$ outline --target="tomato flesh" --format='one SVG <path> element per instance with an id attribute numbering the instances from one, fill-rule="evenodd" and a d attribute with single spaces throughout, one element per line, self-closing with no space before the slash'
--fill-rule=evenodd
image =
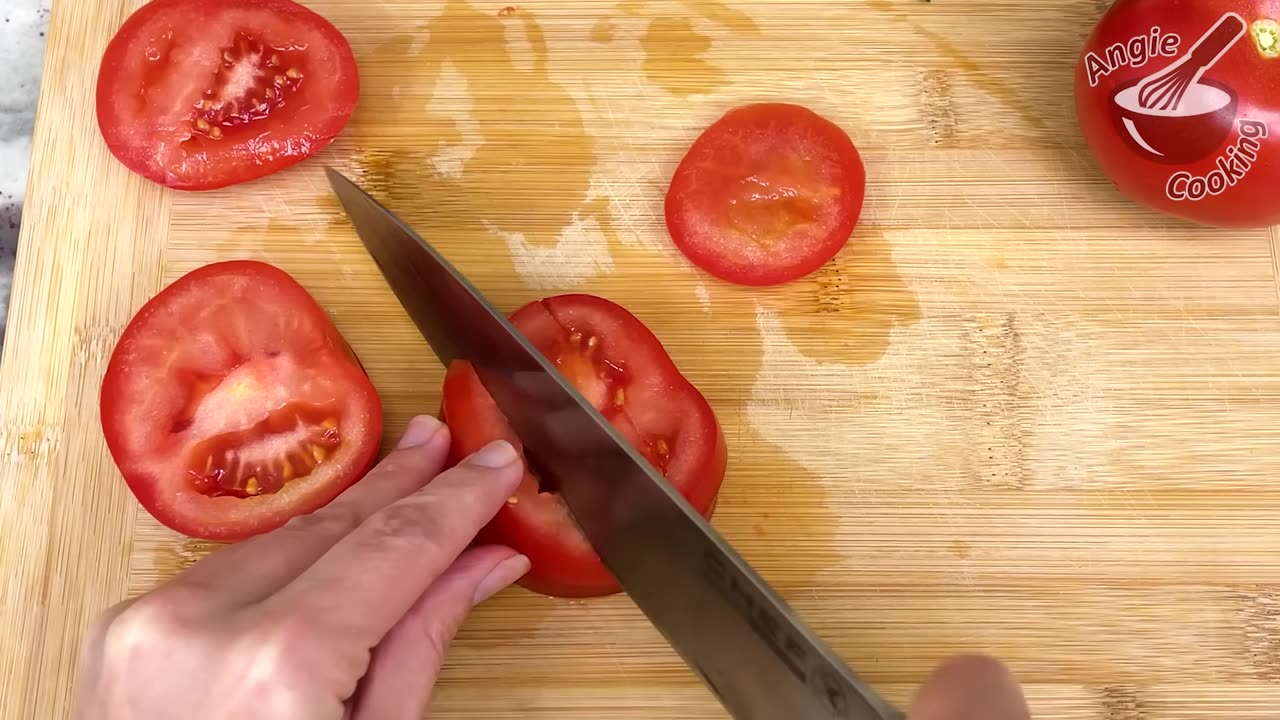
<path id="1" fill-rule="evenodd" d="M 152 299 L 129 322 L 110 358 L 101 393 L 101 420 L 107 445 L 126 482 L 141 504 L 160 522 L 186 535 L 229 542 L 273 529 L 295 515 L 317 510 L 366 473 L 377 455 L 382 427 L 382 407 L 375 389 L 335 327 L 312 297 L 285 272 L 261 262 L 239 261 L 208 265 L 183 276 Z"/>
<path id="2" fill-rule="evenodd" d="M 703 132 L 692 145 L 674 173 L 665 201 L 666 224 L 676 246 L 695 264 L 721 279 L 745 285 L 771 285 L 787 282 L 809 274 L 833 258 L 850 238 L 861 212 L 865 191 L 865 170 L 854 144 L 838 126 L 802 106 L 779 103 L 760 103 L 732 109 Z"/>
<path id="3" fill-rule="evenodd" d="M 679 371 L 656 337 L 634 315 L 608 300 L 588 295 L 560 295 L 529 304 L 513 313 L 510 320 L 613 425 L 705 518 L 710 516 L 726 469 L 727 451 L 721 428 L 707 400 Z M 479 541 L 506 544 L 529 556 L 533 569 L 519 583 L 529 590 L 559 597 L 585 597 L 612 594 L 620 589 L 575 523 L 551 479 L 540 474 L 536 458 L 526 457 L 526 473 L 517 491 L 480 534 Z M 524 453 L 523 446 L 469 363 L 460 360 L 449 367 L 444 384 L 444 415 L 453 435 L 452 460 L 456 462 L 495 439 L 506 439 Z"/>
<path id="4" fill-rule="evenodd" d="M 152 0 L 128 18 L 108 45 L 102 59 L 97 88 L 97 115 L 100 129 L 110 151 L 130 169 L 159 184 L 187 190 L 213 189 L 261 177 L 303 160 L 327 144 L 346 126 L 359 94 L 358 71 L 349 44 L 338 30 L 320 15 L 289 0 Z"/>
<path id="5" fill-rule="evenodd" d="M 1274 201 L 1280 182 L 1280 17 L 1280 4 L 1274 0 L 1206 0 L 1171 3 L 1166 0 L 1118 0 L 1105 12 L 1085 41 L 1075 71 L 1074 96 L 1077 119 L 1094 161 L 1121 194 L 1150 209 L 1197 224 L 1220 227 L 1259 228 L 1280 223 L 1280 205 Z"/>

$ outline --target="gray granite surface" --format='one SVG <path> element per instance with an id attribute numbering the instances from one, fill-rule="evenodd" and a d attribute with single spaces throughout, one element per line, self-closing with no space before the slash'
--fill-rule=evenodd
<path id="1" fill-rule="evenodd" d="M 0 0 L 0 79 L 0 346 L 4 340 L 17 239 L 24 198 L 35 108 L 39 86 L 51 0 Z"/>

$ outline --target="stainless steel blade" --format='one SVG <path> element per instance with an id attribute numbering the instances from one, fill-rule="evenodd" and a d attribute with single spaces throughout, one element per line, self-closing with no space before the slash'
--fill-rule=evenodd
<path id="1" fill-rule="evenodd" d="M 608 423 L 465 277 L 397 217 L 344 176 L 328 168 L 329 181 L 378 267 L 442 364 L 468 359 L 524 444 L 527 453 L 558 480 L 563 500 L 607 567 L 638 606 L 735 718 L 746 720 L 897 720 L 903 716 L 868 688 L 648 462 Z"/>

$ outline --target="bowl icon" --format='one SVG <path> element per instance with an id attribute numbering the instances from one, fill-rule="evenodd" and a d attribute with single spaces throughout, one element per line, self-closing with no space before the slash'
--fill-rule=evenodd
<path id="1" fill-rule="evenodd" d="M 1135 151 L 1148 159 L 1167 164 L 1187 164 L 1204 158 L 1220 147 L 1232 130 L 1237 115 L 1238 97 L 1230 87 L 1215 81 L 1202 79 L 1187 88 L 1185 95 L 1175 108 L 1167 110 L 1143 107 L 1139 101 L 1139 79 L 1118 87 L 1109 106 L 1118 131 Z"/>

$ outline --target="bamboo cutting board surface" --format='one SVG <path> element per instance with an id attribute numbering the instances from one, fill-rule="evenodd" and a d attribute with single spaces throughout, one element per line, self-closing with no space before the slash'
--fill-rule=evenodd
<path id="1" fill-rule="evenodd" d="M 730 444 L 730 468 L 713 522 L 858 672 L 901 707 L 937 661 L 956 651 L 990 651 L 1007 661 L 1025 683 L 1037 717 L 1070 720 L 1280 718 L 1280 298 L 1276 231 L 1207 231 L 1152 214 L 1119 197 L 1090 162 L 1074 124 L 1069 81 L 1078 48 L 1104 2 L 992 0 L 824 2 L 529 2 L 309 2 L 349 36 L 362 70 L 362 102 L 346 134 L 319 158 L 255 183 L 203 195 L 168 192 L 130 175 L 107 154 L 96 130 L 91 99 L 100 51 L 135 1 L 59 2 L 54 7 L 9 334 L 0 380 L 0 573 L 0 717 L 47 718 L 70 714 L 80 637 L 103 607 L 151 588 L 211 548 L 161 529 L 133 501 L 106 454 L 97 419 L 97 394 L 106 359 L 129 316 L 164 284 L 204 262 L 260 258 L 292 272 L 327 308 L 362 358 L 386 403 L 388 441 L 418 412 L 437 409 L 442 372 L 355 238 L 322 179 L 325 162 L 351 175 L 439 246 L 504 309 L 556 292 L 594 292 L 627 305 L 651 327 L 717 410 Z M 758 99 L 802 102 L 845 127 L 868 165 L 868 202 L 852 242 L 836 260 L 808 279 L 768 291 L 731 287 L 694 270 L 669 244 L 660 203 L 673 167 L 697 133 L 731 106 Z M 474 612 L 457 641 L 433 700 L 433 718 L 725 718 L 723 711 L 625 596 L 568 602 L 510 589 Z"/>

